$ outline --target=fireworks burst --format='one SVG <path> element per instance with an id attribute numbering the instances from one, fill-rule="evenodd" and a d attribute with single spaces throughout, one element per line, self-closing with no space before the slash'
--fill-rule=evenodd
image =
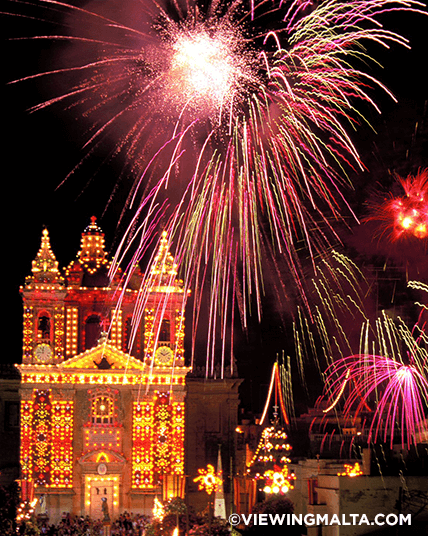
<path id="1" fill-rule="evenodd" d="M 331 403 L 328 410 L 332 409 L 344 397 L 343 414 L 352 422 L 364 416 L 369 421 L 368 442 L 375 442 L 379 439 L 385 442 L 389 439 L 391 446 L 399 436 L 402 446 L 409 446 L 427 433 L 428 389 L 428 339 L 424 317 L 424 306 L 418 323 L 410 330 L 402 320 L 395 322 L 384 313 L 383 318 L 377 320 L 374 331 L 368 322 L 363 326 L 361 339 L 362 343 L 361 353 L 337 360 L 330 365 L 326 372 L 325 396 Z M 426 286 L 412 281 L 409 286 L 426 291 Z"/>
<path id="2" fill-rule="evenodd" d="M 405 179 L 398 177 L 398 181 L 404 191 L 404 195 L 400 197 L 393 196 L 379 205 L 375 206 L 373 210 L 374 214 L 368 219 L 372 220 L 380 220 L 383 224 L 383 233 L 390 231 L 390 236 L 392 241 L 402 240 L 410 237 L 414 237 L 420 240 L 428 239 L 428 169 L 425 169 L 415 176 L 410 176 Z"/>
<path id="3" fill-rule="evenodd" d="M 363 43 L 375 43 L 387 48 L 393 43 L 409 46 L 404 37 L 383 28 L 378 18 L 386 12 L 402 10 L 423 13 L 423 3 L 410 0 L 327 0 L 319 3 L 300 0 L 267 3 L 238 1 L 201 4 L 186 2 L 129 4 L 133 19 L 124 23 L 105 14 L 54 0 L 37 1 L 38 13 L 63 13 L 70 31 L 57 35 L 41 35 L 32 39 L 66 40 L 77 51 L 78 62 L 19 80 L 23 82 L 41 77 L 78 77 L 67 90 L 33 107 L 33 111 L 60 104 L 79 109 L 92 126 L 84 147 L 90 154 L 108 137 L 115 138 L 114 155 L 123 156 L 126 170 L 136 176 L 128 207 L 137 208 L 135 217 L 122 243 L 127 249 L 132 240 L 139 248 L 132 262 L 140 260 L 160 221 L 166 214 L 169 242 L 175 241 L 177 261 L 187 288 L 195 289 L 196 309 L 201 301 L 199 290 L 207 286 L 211 296 L 208 316 L 210 324 L 209 353 L 214 356 L 217 332 L 225 343 L 227 326 L 233 324 L 235 295 L 245 324 L 249 302 L 256 300 L 259 317 L 263 280 L 264 239 L 287 261 L 290 272 L 304 299 L 305 295 L 298 250 L 305 248 L 310 258 L 322 254 L 336 236 L 332 222 L 340 220 L 345 201 L 342 192 L 346 179 L 346 168 L 363 166 L 347 131 L 363 119 L 355 104 L 362 103 L 378 108 L 368 93 L 370 85 L 392 94 L 370 74 L 357 68 L 370 60 Z M 213 371 L 214 362 L 207 356 L 207 374 Z M 31 2 L 13 2 L 28 11 Z M 224 345 L 222 349 L 222 375 L 224 367 Z"/>
<path id="4" fill-rule="evenodd" d="M 389 440 L 392 447 L 398 427 L 401 442 L 403 446 L 418 442 L 418 435 L 426 433 L 425 415 L 427 404 L 428 380 L 415 366 L 402 364 L 389 357 L 370 355 L 356 355 L 344 359 L 334 365 L 331 370 L 326 372 L 334 375 L 334 379 L 329 386 L 329 391 L 336 397 L 341 396 L 347 385 L 352 385 L 346 399 L 344 409 L 345 415 L 357 415 L 359 416 L 370 407 L 371 421 L 368 437 L 368 442 L 376 442 L 379 438 L 385 442 Z M 327 378 L 332 381 L 333 376 Z"/>
<path id="5" fill-rule="evenodd" d="M 314 310 L 310 319 L 303 309 L 299 309 L 297 319 L 293 326 L 294 332 L 295 351 L 301 380 L 305 384 L 305 362 L 314 362 L 321 377 L 324 377 L 324 370 L 337 360 L 353 353 L 360 340 L 359 327 L 364 322 L 368 321 L 369 309 L 364 298 L 369 292 L 369 285 L 363 274 L 353 262 L 346 255 L 334 250 L 317 265 L 317 278 L 312 279 L 310 287 L 311 291 L 310 298 Z"/>
<path id="6" fill-rule="evenodd" d="M 222 27 L 216 29 L 212 36 L 203 26 L 183 31 L 178 29 L 174 32 L 176 36 L 172 46 L 173 51 L 166 84 L 167 93 L 177 97 L 177 106 L 193 109 L 199 117 L 206 115 L 214 118 L 218 116 L 218 123 L 222 124 L 222 114 L 228 115 L 232 112 L 234 100 L 238 101 L 242 89 L 254 78 L 250 62 L 244 53 L 239 54 L 237 45 L 240 41 L 236 39 L 236 30 Z"/>
<path id="7" fill-rule="evenodd" d="M 371 293 L 373 285 L 356 266 L 345 256 L 334 251 L 330 259 L 326 258 L 317 269 L 318 277 L 312 281 L 313 291 L 311 299 L 314 303 L 314 321 L 310 322 L 302 310 L 299 315 L 299 322 L 294 325 L 295 349 L 301 376 L 303 381 L 305 362 L 314 361 L 324 384 L 324 392 L 316 404 L 320 409 L 320 415 L 314 418 L 311 427 L 317 426 L 324 431 L 328 424 L 334 422 L 340 427 L 360 428 L 361 439 L 367 440 L 369 444 L 378 441 L 401 442 L 404 447 L 417 442 L 427 434 L 428 392 L 428 362 L 427 307 L 428 285 L 419 281 L 409 281 L 408 286 L 416 300 L 412 309 L 416 312 L 421 308 L 416 322 L 410 329 L 407 323 L 398 316 L 395 320 L 384 311 L 379 318 L 373 303 Z M 321 448 L 328 438 L 326 432 Z"/>

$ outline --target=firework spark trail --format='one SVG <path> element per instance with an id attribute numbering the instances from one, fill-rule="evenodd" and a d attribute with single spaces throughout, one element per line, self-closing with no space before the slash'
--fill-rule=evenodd
<path id="1" fill-rule="evenodd" d="M 54 0 L 42 0 L 36 5 L 50 12 L 63 11 L 78 23 L 80 35 L 39 35 L 33 39 L 65 40 L 85 51 L 83 63 L 22 78 L 21 82 L 47 77 L 59 77 L 65 73 L 81 76 L 78 82 L 64 92 L 33 107 L 33 111 L 56 105 L 78 107 L 93 124 L 84 148 L 90 152 L 110 134 L 117 136 L 115 155 L 121 155 L 138 180 L 131 196 L 142 206 L 163 206 L 170 219 L 165 227 L 176 248 L 176 257 L 184 275 L 186 289 L 201 287 L 206 282 L 211 292 L 210 319 L 214 354 L 214 332 L 219 320 L 222 334 L 234 305 L 223 306 L 232 288 L 238 290 L 241 317 L 245 319 L 254 296 L 259 317 L 263 280 L 262 237 L 266 222 L 275 251 L 285 256 L 291 273 L 305 301 L 298 251 L 304 244 L 311 258 L 323 254 L 329 243 L 328 235 L 337 240 L 332 223 L 341 219 L 343 206 L 350 211 L 342 191 L 348 167 L 364 168 L 347 131 L 364 120 L 355 103 L 368 104 L 378 109 L 367 88 L 379 87 L 392 97 L 391 93 L 372 76 L 351 64 L 365 64 L 370 59 L 362 44 L 371 42 L 387 48 L 393 43 L 409 46 L 404 37 L 384 29 L 377 18 L 387 12 L 404 11 L 424 14 L 423 3 L 411 0 L 327 0 L 314 7 L 302 1 L 272 3 L 252 2 L 250 8 L 241 0 L 230 3 L 214 2 L 204 9 L 194 3 L 164 7 L 157 3 L 141 5 L 142 27 L 122 23 L 106 16 Z M 139 243 L 144 251 L 154 228 L 143 224 L 139 232 L 151 234 L 133 241 L 134 225 L 123 243 Z M 240 288 L 227 279 L 242 271 Z M 160 200 L 162 195 L 170 198 L 169 209 Z M 85 35 L 85 23 L 89 23 L 93 34 Z M 14 1 L 12 5 L 28 7 L 28 2 Z M 157 193 L 147 202 L 147 191 Z"/>
<path id="2" fill-rule="evenodd" d="M 311 290 L 310 299 L 313 307 L 312 322 L 305 310 L 299 308 L 298 321 L 295 327 L 296 337 L 296 351 L 298 355 L 304 355 L 310 361 L 314 360 L 321 375 L 326 368 L 337 359 L 355 352 L 355 338 L 354 327 L 358 326 L 367 321 L 368 315 L 362 296 L 367 292 L 368 283 L 360 270 L 350 259 L 333 249 L 327 257 L 327 254 L 317 266 L 318 277 L 312 279 L 307 291 Z M 303 368 L 303 357 L 299 361 Z"/>

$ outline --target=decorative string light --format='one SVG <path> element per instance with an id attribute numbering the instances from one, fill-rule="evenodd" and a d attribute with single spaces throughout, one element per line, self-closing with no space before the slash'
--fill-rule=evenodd
<path id="1" fill-rule="evenodd" d="M 101 266 L 105 266 L 108 262 L 104 248 L 105 246 L 104 234 L 101 229 L 96 223 L 96 219 L 94 215 L 91 219 L 91 224 L 87 227 L 82 235 L 81 244 L 81 249 L 78 254 L 78 259 L 82 266 L 89 274 L 93 274 L 98 271 Z"/>
<path id="2" fill-rule="evenodd" d="M 52 400 L 52 392 L 48 389 L 42 390 L 34 389 L 32 400 L 23 401 L 21 405 L 21 416 L 22 422 L 20 459 L 21 463 L 23 480 L 34 481 L 34 485 L 56 488 L 72 488 L 73 448 L 73 401 L 58 401 Z"/>
<path id="3" fill-rule="evenodd" d="M 199 477 L 194 478 L 194 482 L 198 482 L 198 489 L 205 491 L 209 495 L 218 490 L 223 482 L 221 475 L 216 473 L 214 467 L 210 464 L 208 464 L 206 469 L 198 469 Z"/>
<path id="4" fill-rule="evenodd" d="M 152 488 L 156 486 L 155 475 L 172 474 L 184 476 L 184 404 L 180 402 L 172 402 L 170 393 L 156 391 L 151 401 L 134 403 L 133 416 L 133 430 L 132 434 L 133 440 L 132 465 L 132 488 Z"/>
<path id="5" fill-rule="evenodd" d="M 338 476 L 343 476 L 354 477 L 358 476 L 363 475 L 363 472 L 358 462 L 356 462 L 353 466 L 345 463 L 344 467 L 345 471 L 341 473 L 337 473 Z"/>

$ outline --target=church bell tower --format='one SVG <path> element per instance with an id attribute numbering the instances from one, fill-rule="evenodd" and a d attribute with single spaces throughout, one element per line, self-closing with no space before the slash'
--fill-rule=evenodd
<path id="1" fill-rule="evenodd" d="M 148 279 L 148 292 L 146 306 L 144 312 L 144 352 L 146 364 L 161 368 L 166 367 L 179 367 L 184 365 L 184 309 L 186 296 L 182 281 L 177 278 L 177 266 L 170 252 L 167 234 L 164 230 L 162 234 L 158 250 L 151 267 Z"/>
<path id="2" fill-rule="evenodd" d="M 58 269 L 58 263 L 52 251 L 48 232 L 45 228 L 42 234 L 41 245 L 36 257 L 32 262 L 32 274 L 26 278 L 25 284 L 21 289 L 24 310 L 23 317 L 23 363 L 28 364 L 32 363 L 39 364 L 53 364 L 62 359 L 64 348 L 64 301 L 66 294 L 65 282 Z"/>

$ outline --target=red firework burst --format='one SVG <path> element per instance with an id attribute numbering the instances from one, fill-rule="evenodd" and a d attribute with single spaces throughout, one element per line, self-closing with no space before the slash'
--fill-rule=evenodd
<path id="1" fill-rule="evenodd" d="M 376 206 L 370 220 L 381 220 L 385 226 L 385 231 L 390 230 L 390 237 L 392 241 L 413 237 L 422 240 L 427 239 L 428 235 L 428 169 L 424 169 L 415 176 L 410 175 L 406 178 L 398 177 L 398 181 L 404 191 L 404 195 L 396 197 L 392 197 L 381 204 Z"/>

